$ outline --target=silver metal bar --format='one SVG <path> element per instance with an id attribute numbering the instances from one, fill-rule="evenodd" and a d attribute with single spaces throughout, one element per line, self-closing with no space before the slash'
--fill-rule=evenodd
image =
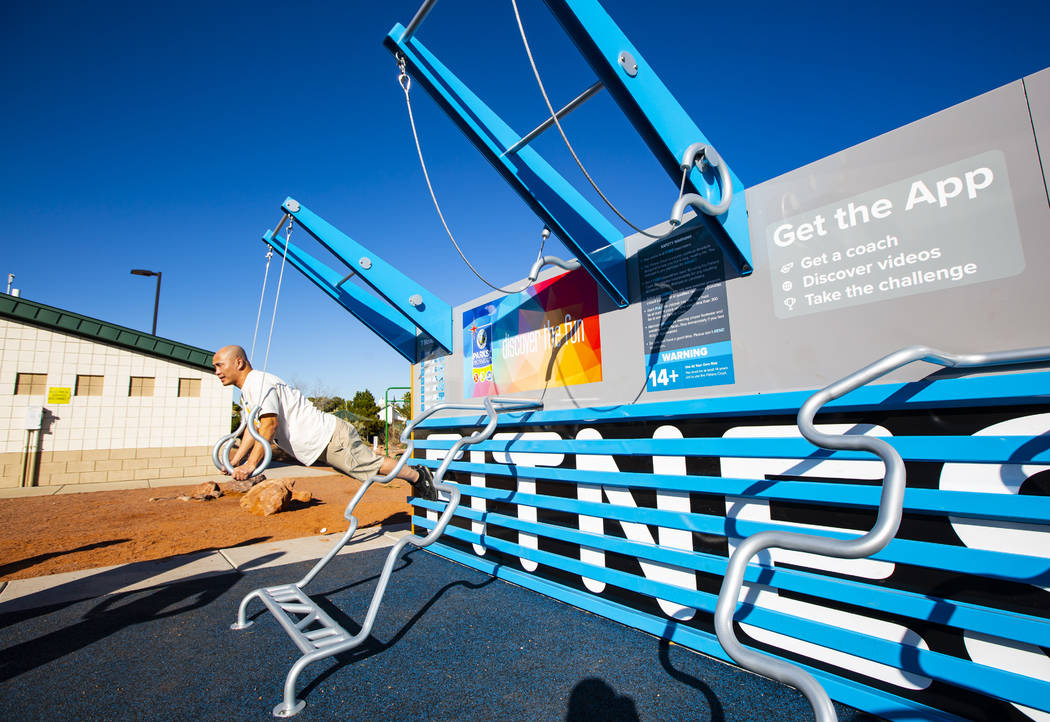
<path id="1" fill-rule="evenodd" d="M 560 120 L 581 105 L 590 98 L 603 89 L 603 85 L 600 81 L 595 83 L 555 113 L 556 118 Z M 516 152 L 537 137 L 554 124 L 554 116 L 546 120 L 529 133 L 516 142 L 501 155 L 501 157 Z"/>
<path id="2" fill-rule="evenodd" d="M 906 482 L 905 465 L 898 452 L 884 440 L 869 436 L 828 434 L 817 430 L 813 418 L 825 404 L 912 362 L 923 361 L 947 367 L 974 368 L 1050 360 L 1050 346 L 981 354 L 949 354 L 924 346 L 912 346 L 897 351 L 813 394 L 801 407 L 798 416 L 798 427 L 805 438 L 817 446 L 829 449 L 863 450 L 873 453 L 884 462 L 886 469 L 876 521 L 871 530 L 858 537 L 843 540 L 784 531 L 763 531 L 746 538 L 736 549 L 729 561 L 717 601 L 714 624 L 718 639 L 726 653 L 744 668 L 799 689 L 809 700 L 818 722 L 834 722 L 837 718 L 832 702 L 820 683 L 810 674 L 794 664 L 745 648 L 734 635 L 733 620 L 746 568 L 751 559 L 765 549 L 778 548 L 852 559 L 870 556 L 884 548 L 894 537 L 900 525 Z"/>
<path id="3" fill-rule="evenodd" d="M 251 625 L 246 616 L 248 602 L 258 597 L 304 654 L 293 664 L 285 679 L 283 701 L 272 710 L 275 717 L 291 717 L 303 709 L 306 701 L 296 699 L 295 689 L 298 676 L 311 663 L 357 647 L 369 636 L 390 579 L 396 560 L 403 549 L 410 544 L 419 547 L 427 546 L 441 536 L 458 507 L 461 495 L 458 487 L 443 483 L 443 478 L 453 460 L 463 447 L 489 439 L 497 426 L 499 412 L 542 408 L 543 402 L 491 396 L 483 399 L 483 405 L 460 403 L 444 403 L 426 410 L 407 425 L 400 437 L 407 447 L 387 476 L 373 476 L 362 484 L 348 505 L 345 515 L 350 523 L 348 530 L 298 583 L 255 590 L 246 595 L 239 606 L 237 621 L 230 627 L 238 631 Z M 448 494 L 449 498 L 434 528 L 425 537 L 413 536 L 404 537 L 392 547 L 388 554 L 364 620 L 357 634 L 351 635 L 324 613 L 302 590 L 355 534 L 358 522 L 352 512 L 372 483 L 388 481 L 396 477 L 414 451 L 414 440 L 411 435 L 417 425 L 434 413 L 451 409 L 466 410 L 483 410 L 488 418 L 484 428 L 456 441 L 444 458 L 433 478 L 435 488 Z M 292 621 L 288 613 L 300 614 L 332 631 L 331 635 L 319 634 L 322 630 L 304 631 L 304 620 Z M 552 260 L 563 267 L 566 261 Z"/>
<path id="4" fill-rule="evenodd" d="M 281 220 L 274 229 L 272 233 L 272 237 L 276 237 L 280 232 L 282 228 L 291 216 L 290 214 L 284 213 Z"/>
<path id="5" fill-rule="evenodd" d="M 406 43 L 415 32 L 432 9 L 438 0 L 425 0 L 413 17 L 406 28 L 402 36 L 402 42 Z"/>

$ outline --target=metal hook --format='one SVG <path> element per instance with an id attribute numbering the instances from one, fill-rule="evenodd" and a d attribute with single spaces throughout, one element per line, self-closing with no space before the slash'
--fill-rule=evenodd
<path id="1" fill-rule="evenodd" d="M 402 53 L 396 52 L 395 56 L 399 71 L 398 80 L 399 83 L 405 92 L 408 93 L 411 86 L 411 79 L 407 72 L 407 63 L 406 59 Z"/>
<path id="2" fill-rule="evenodd" d="M 681 224 L 685 208 L 690 206 L 710 216 L 718 216 L 724 214 L 730 207 L 733 196 L 732 183 L 728 168 L 711 145 L 697 142 L 689 146 L 682 156 L 681 167 L 685 174 L 695 164 L 702 172 L 707 166 L 717 171 L 722 195 L 721 200 L 716 204 L 695 193 L 680 195 L 684 188 L 684 177 L 679 199 L 673 207 L 670 219 L 671 226 L 675 227 Z"/>

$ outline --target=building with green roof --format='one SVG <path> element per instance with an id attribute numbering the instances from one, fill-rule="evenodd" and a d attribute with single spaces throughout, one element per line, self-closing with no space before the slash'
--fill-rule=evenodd
<path id="1" fill-rule="evenodd" d="M 0 294 L 0 486 L 90 484 L 137 481 L 147 486 L 151 481 L 204 475 L 214 472 L 209 457 L 212 444 L 229 430 L 233 389 L 224 388 L 212 374 L 211 351 L 11 295 Z"/>

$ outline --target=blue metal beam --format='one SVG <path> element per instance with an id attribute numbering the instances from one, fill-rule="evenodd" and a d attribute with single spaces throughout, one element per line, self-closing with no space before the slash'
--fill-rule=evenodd
<path id="1" fill-rule="evenodd" d="M 621 108 L 677 186 L 681 178 L 680 157 L 690 145 L 697 142 L 708 144 L 708 140 L 626 36 L 596 0 L 544 0 L 605 87 Z M 745 275 L 753 271 L 743 183 L 730 171 L 733 189 L 733 200 L 728 211 L 718 219 L 701 213 L 704 224 L 721 245 L 739 271 Z M 715 203 L 723 197 L 714 173 L 703 173 L 695 166 L 687 180 L 686 191 L 700 195 Z M 620 62 L 621 53 L 628 53 L 636 66 L 633 76 Z"/>
<path id="2" fill-rule="evenodd" d="M 626 269 L 622 234 L 532 148 L 526 146 L 511 154 L 503 154 L 521 138 L 514 131 L 413 36 L 404 41 L 405 28 L 399 24 L 390 31 L 383 44 L 394 53 L 401 53 L 414 77 L 446 112 L 472 143 L 573 253 L 617 305 L 622 307 L 628 304 Z"/>
<path id="3" fill-rule="evenodd" d="M 396 311 L 413 325 L 432 337 L 447 351 L 452 351 L 452 310 L 451 306 L 402 273 L 395 267 L 290 197 L 282 205 L 282 209 L 320 243 L 349 266 L 360 278 L 386 300 L 390 307 L 379 304 L 369 304 L 370 308 L 393 323 L 400 318 L 391 311 Z"/>
<path id="4" fill-rule="evenodd" d="M 416 327 L 400 316 L 388 313 L 385 304 L 353 284 L 339 285 L 344 277 L 293 244 L 288 242 L 287 261 L 304 274 L 307 278 L 384 340 L 411 364 L 416 363 Z M 281 238 L 274 238 L 274 231 L 268 231 L 261 239 L 279 254 L 283 254 L 285 245 Z"/>

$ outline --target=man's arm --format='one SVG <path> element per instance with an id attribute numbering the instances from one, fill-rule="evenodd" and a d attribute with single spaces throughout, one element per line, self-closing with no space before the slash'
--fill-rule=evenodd
<path id="1" fill-rule="evenodd" d="M 246 428 L 243 433 L 237 448 L 233 450 L 230 456 L 230 465 L 235 468 L 240 465 L 241 461 L 248 453 L 255 442 L 254 437 L 252 437 Z M 229 475 L 230 472 L 223 469 L 224 474 Z"/>
<path id="2" fill-rule="evenodd" d="M 265 448 L 250 435 L 246 428 L 245 437 L 251 440 L 250 451 L 247 461 L 235 467 L 233 476 L 235 480 L 244 480 L 254 475 L 254 471 L 264 456 Z M 276 414 L 265 414 L 260 417 L 258 429 L 259 434 L 271 442 L 275 436 L 278 425 Z M 246 449 L 244 453 L 238 452 L 238 460 L 242 459 L 247 452 Z"/>

